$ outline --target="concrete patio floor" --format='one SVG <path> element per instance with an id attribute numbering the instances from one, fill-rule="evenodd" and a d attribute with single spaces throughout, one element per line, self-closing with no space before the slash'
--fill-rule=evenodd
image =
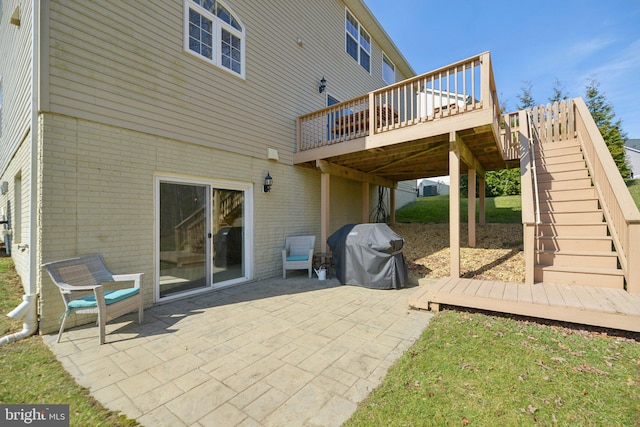
<path id="1" fill-rule="evenodd" d="M 138 325 L 133 314 L 107 324 L 107 344 L 98 346 L 97 328 L 93 325 L 73 328 L 63 334 L 61 343 L 55 343 L 56 335 L 44 336 L 45 341 L 78 383 L 90 389 L 92 395 L 109 409 L 119 411 L 147 426 L 339 426 L 351 416 L 360 401 L 381 383 L 391 365 L 415 342 L 427 325 L 432 315 L 427 312 L 409 310 L 408 299 L 416 287 L 397 290 L 378 290 L 340 285 L 336 279 L 321 281 L 290 272 L 291 277 L 285 280 L 276 278 L 233 287 L 147 309 L 143 325 Z"/>

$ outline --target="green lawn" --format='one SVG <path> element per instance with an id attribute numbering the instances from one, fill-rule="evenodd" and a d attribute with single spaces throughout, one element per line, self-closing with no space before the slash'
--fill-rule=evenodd
<path id="1" fill-rule="evenodd" d="M 88 390 L 78 385 L 72 377 L 64 369 L 38 335 L 0 346 L 0 403 L 7 404 L 70 404 L 70 425 L 79 427 L 92 426 L 131 426 L 139 424 L 104 408 L 90 395 Z M 0 321 L 0 336 L 22 330 L 22 324 L 4 316 L 21 302 L 22 289 L 11 258 L 0 258 Z"/>
<path id="2" fill-rule="evenodd" d="M 443 196 L 419 197 L 416 202 L 408 204 L 400 209 L 396 212 L 396 221 L 406 223 L 445 223 L 449 222 L 449 195 Z M 486 222 L 491 223 L 517 223 L 521 222 L 521 196 L 501 196 L 493 198 L 486 198 Z M 627 181 L 627 185 L 632 196 L 640 210 L 640 179 Z M 468 214 L 468 199 L 462 197 L 461 202 L 460 213 L 462 222 L 467 222 Z M 476 215 L 478 215 L 479 206 L 479 202 L 476 198 Z"/>
<path id="3" fill-rule="evenodd" d="M 627 186 L 635 202 L 639 209 L 640 209 L 640 179 L 633 179 L 635 180 L 631 180 L 627 181 Z"/>
<path id="4" fill-rule="evenodd" d="M 435 316 L 418 342 L 408 350 L 390 370 L 382 385 L 360 404 L 356 412 L 344 426 L 557 426 L 627 426 L 640 425 L 640 343 L 634 340 L 545 325 L 527 321 L 476 313 L 443 310 Z"/>
<path id="5" fill-rule="evenodd" d="M 396 212 L 396 219 L 398 222 L 437 223 L 445 223 L 449 221 L 449 195 L 443 196 L 419 197 L 417 201 L 403 207 Z M 486 222 L 491 223 L 520 223 L 522 219 L 521 214 L 521 196 L 500 196 L 502 197 L 488 198 L 485 199 L 486 214 Z M 465 198 L 461 200 L 461 221 L 466 223 L 468 216 L 468 199 Z M 478 215 L 480 201 L 476 200 L 476 215 Z"/>

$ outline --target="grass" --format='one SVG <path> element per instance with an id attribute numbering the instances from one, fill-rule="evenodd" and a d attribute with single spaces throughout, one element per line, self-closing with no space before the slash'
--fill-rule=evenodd
<path id="1" fill-rule="evenodd" d="M 382 385 L 360 404 L 356 412 L 344 426 L 496 426 L 558 425 L 603 426 L 640 425 L 640 343 L 634 340 L 485 314 L 455 311 L 442 311 L 435 316 L 418 342 L 408 350 L 390 370 Z"/>
<path id="2" fill-rule="evenodd" d="M 632 339 L 526 320 L 464 311 L 444 311 L 435 315 L 419 341 L 407 351 L 391 369 L 382 384 L 365 399 L 345 426 L 495 426 L 559 425 L 606 426 L 640 425 L 640 335 L 634 334 Z M 448 222 L 448 196 L 422 198 L 400 210 L 396 215 L 398 222 Z M 519 196 L 487 199 L 487 222 L 521 222 Z M 640 206 L 640 180 L 627 183 L 635 202 Z M 467 200 L 463 198 L 461 209 L 462 222 L 467 221 Z"/>
<path id="3" fill-rule="evenodd" d="M 640 209 L 640 179 L 636 179 L 632 180 L 628 180 L 627 182 L 627 186 L 631 195 L 639 209 Z"/>
<path id="4" fill-rule="evenodd" d="M 396 220 L 399 222 L 416 223 L 444 223 L 449 222 L 449 195 L 443 196 L 419 197 L 417 201 L 403 207 L 396 212 Z M 520 223 L 522 219 L 521 212 L 521 200 L 520 196 L 500 196 L 502 197 L 488 198 L 485 199 L 486 215 L 486 222 L 491 223 Z M 466 222 L 468 217 L 468 199 L 464 198 L 461 201 L 460 213 L 462 222 Z M 476 215 L 478 214 L 480 201 L 476 200 Z"/>
<path id="5" fill-rule="evenodd" d="M 49 349 L 40 336 L 35 335 L 0 347 L 0 403 L 7 404 L 70 404 L 70 426 L 134 426 L 138 423 L 103 407 L 90 395 L 88 390 L 78 385 Z M 0 336 L 22 330 L 22 324 L 4 316 L 21 302 L 22 289 L 19 277 L 16 273 L 11 258 L 0 258 L 0 321 Z"/>

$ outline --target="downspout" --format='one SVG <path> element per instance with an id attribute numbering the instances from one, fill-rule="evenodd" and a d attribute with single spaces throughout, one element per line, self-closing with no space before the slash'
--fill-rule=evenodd
<path id="1" fill-rule="evenodd" d="M 32 335 L 37 329 L 38 324 L 36 312 L 36 295 L 34 294 L 23 296 L 23 302 L 10 312 L 7 316 L 16 320 L 24 317 L 23 328 L 20 332 L 10 334 L 0 338 L 0 345 L 10 343 Z"/>
<path id="2" fill-rule="evenodd" d="M 32 0 L 32 14 L 31 18 L 32 28 L 31 90 L 30 169 L 30 216 L 29 239 L 29 259 L 28 292 L 23 297 L 23 302 L 7 315 L 15 319 L 25 318 L 22 331 L 0 338 L 0 345 L 28 337 L 37 331 L 38 327 L 37 312 L 37 273 L 39 265 L 37 263 L 37 217 L 38 211 L 37 207 L 38 149 L 39 130 L 38 119 L 39 100 L 38 96 L 39 84 L 39 34 L 40 16 L 39 12 L 40 0 Z"/>

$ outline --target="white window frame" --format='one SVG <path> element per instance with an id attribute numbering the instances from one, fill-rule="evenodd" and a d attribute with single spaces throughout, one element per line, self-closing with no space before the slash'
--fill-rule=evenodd
<path id="1" fill-rule="evenodd" d="M 353 13 L 347 8 L 345 8 L 345 52 L 351 57 L 359 63 L 361 67 L 371 75 L 371 59 L 372 61 L 371 36 L 360 23 Z M 355 58 L 347 51 L 347 41 L 349 38 L 356 42 L 357 46 L 357 58 Z M 357 41 L 348 29 L 349 21 L 349 16 L 357 23 L 357 28 L 358 38 Z M 368 70 L 362 63 L 363 57 L 361 56 L 362 50 L 368 54 Z M 363 44 L 363 35 L 366 36 L 368 47 Z"/>
<path id="2" fill-rule="evenodd" d="M 395 65 L 385 53 L 383 51 L 382 60 L 382 77 L 385 82 L 390 85 L 396 83 L 396 69 Z M 385 71 L 386 69 L 390 69 L 393 74 L 393 77 L 391 81 L 388 81 L 385 77 Z"/>
<path id="3" fill-rule="evenodd" d="M 162 303 L 185 298 L 195 295 L 251 281 L 254 277 L 254 189 L 252 183 L 219 179 L 200 178 L 168 173 L 154 174 L 154 286 L 154 302 Z M 243 191 L 245 195 L 243 253 L 245 266 L 244 277 L 229 280 L 225 282 L 213 283 L 208 286 L 190 291 L 160 298 L 160 255 L 160 236 L 158 230 L 160 222 L 160 186 L 162 182 L 180 183 L 188 185 L 199 185 L 207 187 L 210 195 L 213 188 L 221 188 L 238 191 Z M 213 239 L 209 239 L 209 245 L 213 245 Z M 211 271 L 207 271 L 207 276 L 211 278 Z M 211 215 L 209 208 L 207 215 Z"/>
<path id="4" fill-rule="evenodd" d="M 225 8 L 237 22 L 242 29 L 241 32 L 198 4 L 191 0 L 184 0 L 184 20 L 183 49 L 190 54 L 194 56 L 226 71 L 233 75 L 238 76 L 244 79 L 246 66 L 245 55 L 246 50 L 245 45 L 246 38 L 245 27 L 234 12 L 223 2 L 217 0 L 215 1 Z M 212 59 L 190 49 L 189 42 L 189 11 L 192 10 L 208 19 L 212 22 L 212 36 L 213 34 L 212 47 L 213 52 Z M 223 65 L 221 44 L 222 40 L 222 30 L 228 31 L 231 35 L 240 39 L 240 73 Z"/>

